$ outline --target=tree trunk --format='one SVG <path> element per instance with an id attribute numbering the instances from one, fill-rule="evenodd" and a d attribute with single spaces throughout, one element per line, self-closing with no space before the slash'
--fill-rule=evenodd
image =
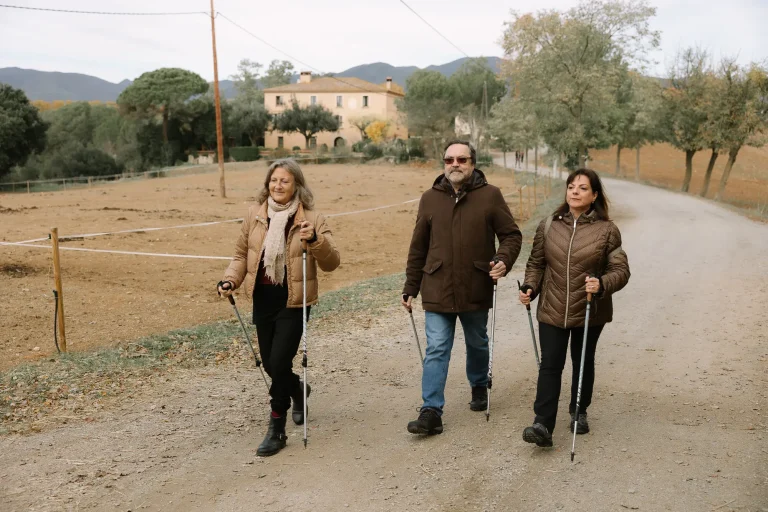
<path id="1" fill-rule="evenodd" d="M 505 169 L 507 168 L 506 155 L 506 149 L 503 149 L 503 164 Z"/>
<path id="2" fill-rule="evenodd" d="M 616 157 L 616 161 L 615 174 L 617 177 L 622 175 L 621 172 L 620 160 L 620 156 L 622 148 L 621 144 L 617 145 Z"/>
<path id="3" fill-rule="evenodd" d="M 640 153 L 641 147 L 639 144 L 636 149 L 636 160 L 635 179 L 636 181 L 640 181 Z"/>
<path id="4" fill-rule="evenodd" d="M 722 175 L 718 190 L 715 196 L 715 200 L 722 200 L 727 182 L 734 163 L 735 163 L 738 153 L 740 150 L 740 145 L 739 147 L 733 148 L 729 151 L 729 157 Z"/>
<path id="5" fill-rule="evenodd" d="M 692 176 L 692 161 L 695 154 L 695 150 L 686 150 L 686 164 L 685 175 L 683 183 L 681 189 L 684 192 L 689 192 L 690 184 Z"/>
<path id="6" fill-rule="evenodd" d="M 700 197 L 706 197 L 710 183 L 711 177 L 715 163 L 719 155 L 717 148 L 712 148 L 712 152 L 706 172 L 702 189 L 700 193 Z"/>
<path id="7" fill-rule="evenodd" d="M 584 168 L 586 165 L 586 149 L 583 144 L 579 144 L 578 147 L 578 156 L 579 168 Z"/>
<path id="8" fill-rule="evenodd" d="M 305 149 L 310 149 L 310 145 L 309 147 L 311 135 L 309 135 L 303 134 L 305 138 Z"/>
<path id="9" fill-rule="evenodd" d="M 538 171 L 538 144 L 535 145 L 534 150 L 535 155 L 534 158 L 534 165 L 535 171 Z"/>
<path id="10" fill-rule="evenodd" d="M 529 149 L 526 145 L 525 152 L 525 156 L 524 154 L 525 162 L 525 168 L 526 172 L 528 169 L 529 159 L 528 157 Z"/>
<path id="11" fill-rule="evenodd" d="M 162 118 L 163 122 L 163 140 L 165 144 L 168 144 L 169 140 L 168 139 L 168 111 L 167 107 L 164 107 L 163 110 Z"/>

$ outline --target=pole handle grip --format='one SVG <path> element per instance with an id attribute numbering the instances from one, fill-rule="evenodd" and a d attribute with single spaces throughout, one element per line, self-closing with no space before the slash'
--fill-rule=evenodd
<path id="1" fill-rule="evenodd" d="M 235 300 L 233 296 L 229 294 L 228 299 L 231 305 L 235 306 Z"/>

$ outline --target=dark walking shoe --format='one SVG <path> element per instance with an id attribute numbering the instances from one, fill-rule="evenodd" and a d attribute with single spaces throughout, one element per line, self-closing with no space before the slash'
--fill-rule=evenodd
<path id="1" fill-rule="evenodd" d="M 540 447 L 553 447 L 552 436 L 545 426 L 539 423 L 534 423 L 533 425 L 524 429 L 522 438 L 523 437 L 524 442 L 533 443 Z"/>
<path id="2" fill-rule="evenodd" d="M 285 433 L 285 429 L 287 416 L 285 415 L 277 418 L 271 415 L 268 430 L 266 436 L 257 449 L 257 455 L 266 457 L 276 454 L 283 448 L 286 446 L 287 437 Z"/>
<path id="3" fill-rule="evenodd" d="M 294 394 L 292 397 L 293 402 L 292 411 L 292 418 L 293 422 L 297 425 L 303 425 L 304 421 L 303 400 L 303 383 L 301 383 L 297 394 Z M 311 386 L 307 383 L 307 399 L 310 395 L 311 391 Z M 307 415 L 309 411 L 308 404 L 307 407 Z"/>
<path id="4" fill-rule="evenodd" d="M 472 398 L 469 404 L 472 411 L 484 411 L 487 409 L 488 399 L 488 391 L 486 386 L 476 386 L 471 389 Z"/>
<path id="5" fill-rule="evenodd" d="M 422 408 L 417 420 L 409 422 L 407 428 L 409 433 L 416 434 L 430 435 L 441 434 L 443 431 L 443 427 L 441 417 L 435 409 L 429 408 Z"/>
<path id="6" fill-rule="evenodd" d="M 577 430 L 577 435 L 586 434 L 590 431 L 586 413 L 581 413 L 578 415 Z M 571 413 L 570 416 L 571 420 L 569 424 L 569 429 L 572 433 L 575 419 L 574 417 L 574 413 Z"/>

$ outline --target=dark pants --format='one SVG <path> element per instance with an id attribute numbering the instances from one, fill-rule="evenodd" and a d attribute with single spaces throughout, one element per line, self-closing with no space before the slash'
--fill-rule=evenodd
<path id="1" fill-rule="evenodd" d="M 287 287 L 257 284 L 254 293 L 253 321 L 256 326 L 259 349 L 265 370 L 272 380 L 270 391 L 272 411 L 282 416 L 286 414 L 291 405 L 291 395 L 300 395 L 302 391 L 300 378 L 292 372 L 293 358 L 297 353 L 301 340 L 303 328 L 301 308 L 286 308 L 287 298 Z M 310 306 L 306 308 L 308 318 Z"/>
<path id="2" fill-rule="evenodd" d="M 539 370 L 536 399 L 534 405 L 535 418 L 534 422 L 543 424 L 551 433 L 555 429 L 562 374 L 566 359 L 569 337 L 571 341 L 571 357 L 573 372 L 569 412 L 574 413 L 576 406 L 580 363 L 584 331 L 583 327 L 565 329 L 539 322 L 539 330 L 541 353 L 541 366 Z M 594 367 L 597 342 L 604 325 L 589 326 L 587 337 L 587 345 L 579 413 L 586 413 L 591 401 L 594 383 Z"/>

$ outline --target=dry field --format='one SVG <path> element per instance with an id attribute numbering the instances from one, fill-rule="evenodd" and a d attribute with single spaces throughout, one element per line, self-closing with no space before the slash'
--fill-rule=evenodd
<path id="1" fill-rule="evenodd" d="M 228 263 L 220 259 L 190 259 L 63 250 L 61 256 L 68 349 L 79 350 L 112 345 L 144 336 L 231 317 L 230 306 L 215 295 L 215 285 Z M 46 237 L 51 227 L 58 227 L 60 236 L 171 226 L 242 218 L 259 189 L 265 173 L 263 162 L 244 169 L 242 164 L 227 172 L 228 199 L 219 199 L 217 173 L 129 182 L 54 192 L 0 196 L 0 241 L 17 242 Z M 54 287 L 51 250 L 7 245 L 0 247 L 0 370 L 49 355 L 55 350 L 53 340 Z M 412 202 L 379 210 L 335 217 L 329 220 L 342 255 L 342 265 L 335 273 L 321 275 L 321 290 L 333 290 L 363 279 L 402 272 L 418 202 Z M 437 170 L 381 165 L 312 165 L 304 167 L 308 181 L 315 194 L 317 210 L 329 215 L 400 203 L 419 197 L 437 175 Z M 241 226 L 234 222 L 206 226 L 109 235 L 62 242 L 61 247 L 225 257 L 230 257 Z M 516 190 L 514 174 L 501 171 L 487 174 L 490 181 L 508 194 Z M 517 218 L 517 193 L 507 198 Z"/>
<path id="2" fill-rule="evenodd" d="M 724 201 L 743 208 L 767 210 L 768 206 L 768 147 L 759 148 L 743 147 L 739 153 L 726 186 Z M 685 154 L 667 144 L 657 144 L 641 148 L 641 180 L 677 190 L 681 187 L 685 172 Z M 690 192 L 698 195 L 701 191 L 705 173 L 710 157 L 710 150 L 697 152 L 693 161 L 693 173 Z M 615 174 L 615 147 L 607 150 L 593 150 L 590 154 L 592 160 L 589 165 L 600 172 Z M 713 198 L 718 188 L 722 173 L 727 161 L 727 154 L 721 154 L 716 162 L 707 196 Z M 623 150 L 621 157 L 621 168 L 624 175 L 631 178 L 635 176 L 635 150 Z"/>

